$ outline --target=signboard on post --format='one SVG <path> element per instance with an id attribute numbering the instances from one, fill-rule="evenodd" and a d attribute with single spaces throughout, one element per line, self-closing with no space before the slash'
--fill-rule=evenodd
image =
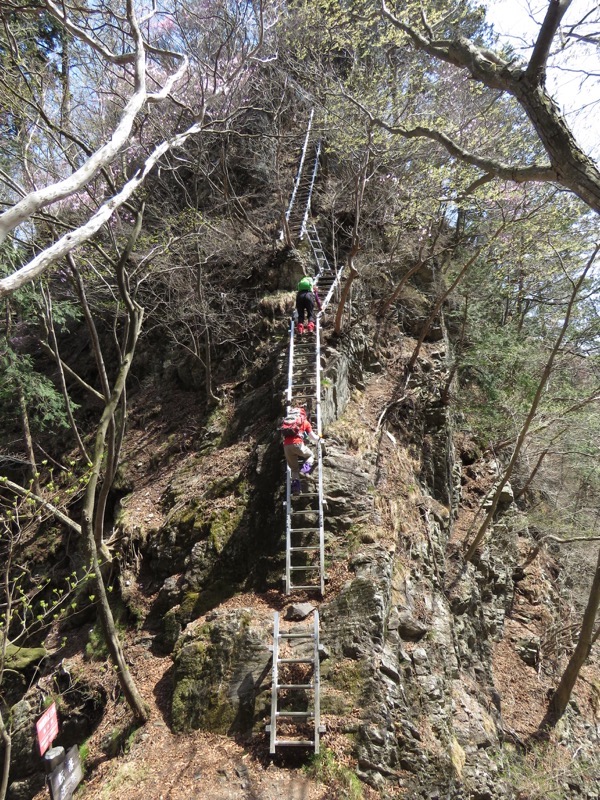
<path id="1" fill-rule="evenodd" d="M 54 701 L 44 712 L 38 720 L 36 724 L 37 735 L 40 753 L 42 757 L 51 744 L 58 734 L 58 723 L 56 705 Z"/>
<path id="2" fill-rule="evenodd" d="M 78 746 L 75 745 L 67 751 L 64 761 L 50 774 L 48 778 L 52 800 L 71 800 L 74 791 L 81 781 L 83 777 L 83 772 L 81 762 L 79 755 Z"/>

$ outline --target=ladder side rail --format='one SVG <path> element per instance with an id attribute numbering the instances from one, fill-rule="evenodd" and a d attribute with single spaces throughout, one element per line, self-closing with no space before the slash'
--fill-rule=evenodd
<path id="1" fill-rule="evenodd" d="M 278 694 L 278 672 L 279 650 L 279 613 L 274 611 L 272 659 L 273 657 L 272 668 L 271 708 L 270 729 L 270 754 L 276 753 L 276 732 L 277 716 Z"/>
<path id="2" fill-rule="evenodd" d="M 292 192 L 289 205 L 285 215 L 286 222 L 289 222 L 290 215 L 295 201 L 296 195 L 303 171 L 304 163 L 309 144 L 310 136 L 314 114 L 314 107 L 310 113 L 305 139 L 301 154 L 301 157 Z M 280 238 L 283 239 L 284 235 L 284 231 L 281 231 Z"/>
<path id="3" fill-rule="evenodd" d="M 309 239 L 318 268 L 317 279 L 322 276 L 325 270 L 323 270 L 323 266 L 325 266 L 327 271 L 331 272 L 333 271 L 330 265 L 326 255 L 316 227 L 312 222 L 309 230 L 307 225 L 307 230 L 309 234 Z M 315 239 L 319 250 L 324 255 L 321 263 L 316 254 L 315 242 L 312 240 Z"/>
<path id="4" fill-rule="evenodd" d="M 312 194 L 318 170 L 321 147 L 321 142 L 320 139 L 317 144 L 314 163 L 312 173 L 306 207 L 299 235 L 299 239 L 302 240 L 306 232 L 306 227 L 309 215 Z"/>
<path id="5" fill-rule="evenodd" d="M 323 504 L 323 476 L 322 453 L 321 445 L 319 442 L 318 486 L 318 504 L 319 526 L 319 562 L 320 588 L 321 596 L 324 596 L 325 586 L 325 548 Z"/>
<path id="6" fill-rule="evenodd" d="M 290 341 L 289 346 L 288 369 L 288 381 L 286 393 L 287 406 L 286 413 L 289 413 L 291 405 L 292 395 L 294 360 L 294 342 L 295 336 L 294 331 L 295 327 L 294 320 L 292 316 L 290 327 Z"/>
<path id="7" fill-rule="evenodd" d="M 321 370 L 320 325 L 319 315 L 316 319 L 315 334 L 315 387 L 317 434 L 320 438 L 322 435 L 322 430 L 321 407 L 320 399 L 321 389 Z M 318 449 L 320 452 L 320 439 L 318 445 Z"/>
<path id="8" fill-rule="evenodd" d="M 291 588 L 291 513 L 292 509 L 291 488 L 291 471 L 286 462 L 286 544 L 285 567 L 285 595 L 290 594 Z M 286 413 L 290 412 L 292 396 L 294 361 L 295 325 L 293 316 L 290 325 L 290 337 L 288 365 L 288 384 L 286 394 Z"/>
<path id="9" fill-rule="evenodd" d="M 289 596 L 291 589 L 291 556 L 292 552 L 291 547 L 292 538 L 291 527 L 292 521 L 291 512 L 292 508 L 291 493 L 291 472 L 289 466 L 286 465 L 287 478 L 286 483 L 286 551 L 285 584 L 285 594 Z"/>
<path id="10" fill-rule="evenodd" d="M 316 325 L 316 401 L 317 423 L 317 433 L 319 440 L 317 444 L 318 494 L 319 545 L 319 568 L 320 588 L 321 596 L 324 596 L 324 530 L 323 507 L 323 464 L 322 439 L 321 378 L 321 351 L 320 320 L 317 316 Z"/>
<path id="11" fill-rule="evenodd" d="M 318 610 L 315 608 L 314 615 L 314 669 L 313 673 L 314 697 L 314 752 L 318 755 L 320 747 L 320 735 L 321 731 L 320 712 L 320 653 L 319 630 L 319 617 Z"/>
<path id="12" fill-rule="evenodd" d="M 315 225 L 311 222 L 307 229 L 312 250 L 318 265 L 318 273 L 317 278 L 323 276 L 325 272 L 335 273 L 328 259 L 317 229 Z M 322 253 L 322 259 L 319 259 L 318 252 Z"/>
<path id="13" fill-rule="evenodd" d="M 342 265 L 336 273 L 335 279 L 330 288 L 325 298 L 321 303 L 321 315 L 328 306 L 332 300 L 334 293 L 340 285 L 342 276 L 345 266 L 346 265 Z"/>

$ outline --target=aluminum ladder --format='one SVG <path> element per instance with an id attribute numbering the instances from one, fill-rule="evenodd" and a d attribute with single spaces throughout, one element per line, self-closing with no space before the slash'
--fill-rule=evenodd
<path id="1" fill-rule="evenodd" d="M 323 595 L 325 578 L 324 551 L 323 474 L 322 446 L 320 439 L 316 446 L 315 467 L 311 476 L 301 475 L 302 494 L 295 496 L 291 494 L 291 470 L 286 466 L 286 540 L 285 593 L 289 594 L 294 590 L 315 591 Z M 318 318 L 315 333 L 297 336 L 295 329 L 295 322 L 293 318 L 290 327 L 290 340 L 287 397 L 287 411 L 296 406 L 303 405 L 316 433 L 321 436 L 320 389 L 320 327 Z"/>
<path id="2" fill-rule="evenodd" d="M 298 169 L 294 182 L 289 205 L 285 214 L 286 222 L 290 237 L 300 240 L 304 237 L 310 212 L 310 205 L 320 159 L 321 145 L 320 138 L 315 138 L 313 132 L 314 108 L 310 114 Z M 280 239 L 285 235 L 282 230 Z"/>
<path id="3" fill-rule="evenodd" d="M 286 538 L 285 593 L 289 594 L 294 590 L 314 591 L 324 595 L 325 572 L 323 458 L 323 450 L 320 438 L 316 448 L 316 466 L 310 478 L 301 476 L 302 494 L 294 497 L 291 492 L 291 471 L 286 467 Z M 291 319 L 288 367 L 287 414 L 292 407 L 303 405 L 314 429 L 321 438 L 322 432 L 321 395 L 321 319 L 334 297 L 335 292 L 342 279 L 343 267 L 336 271 L 330 266 L 315 226 L 311 223 L 306 229 L 315 264 L 315 282 L 322 295 L 321 310 L 317 316 L 314 334 L 297 335 L 295 325 L 295 318 Z"/>
<path id="4" fill-rule="evenodd" d="M 320 735 L 325 730 L 320 721 L 320 655 L 318 610 L 314 609 L 312 627 L 303 627 L 296 625 L 290 630 L 281 630 L 278 611 L 274 613 L 272 657 L 271 714 L 266 730 L 270 735 L 270 753 L 275 754 L 278 747 L 310 747 L 318 754 L 320 745 Z"/>

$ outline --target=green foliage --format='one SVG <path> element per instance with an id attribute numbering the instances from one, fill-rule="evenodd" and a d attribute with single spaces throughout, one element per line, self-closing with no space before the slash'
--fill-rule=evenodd
<path id="1" fill-rule="evenodd" d="M 328 796 L 337 800 L 363 800 L 363 791 L 361 783 L 352 770 L 337 761 L 334 752 L 325 747 L 319 754 L 312 756 L 310 763 L 305 769 L 308 774 L 328 787 L 331 792 Z"/>
<path id="2" fill-rule="evenodd" d="M 63 396 L 55 387 L 51 380 L 35 370 L 33 359 L 30 355 L 14 352 L 5 340 L 0 339 L 0 398 L 4 415 L 18 404 L 19 392 L 23 394 L 30 418 L 39 430 L 43 430 L 68 427 L 68 419 L 66 415 Z"/>

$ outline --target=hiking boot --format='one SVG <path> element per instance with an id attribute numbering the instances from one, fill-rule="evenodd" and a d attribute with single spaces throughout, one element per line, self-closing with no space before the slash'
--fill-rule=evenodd
<path id="1" fill-rule="evenodd" d="M 311 473 L 314 467 L 314 461 L 306 461 L 302 466 L 300 469 L 300 473 L 304 475 L 307 475 Z"/>
<path id="2" fill-rule="evenodd" d="M 315 329 L 315 325 L 312 321 L 308 323 L 307 328 L 307 332 L 310 333 L 314 333 Z"/>
<path id="3" fill-rule="evenodd" d="M 304 327 L 303 323 L 299 323 L 297 327 L 297 332 L 300 336 L 301 335 L 304 333 Z"/>
<path id="4" fill-rule="evenodd" d="M 292 495 L 297 496 L 301 495 L 301 485 L 300 480 L 293 480 L 291 483 L 291 491 Z"/>

